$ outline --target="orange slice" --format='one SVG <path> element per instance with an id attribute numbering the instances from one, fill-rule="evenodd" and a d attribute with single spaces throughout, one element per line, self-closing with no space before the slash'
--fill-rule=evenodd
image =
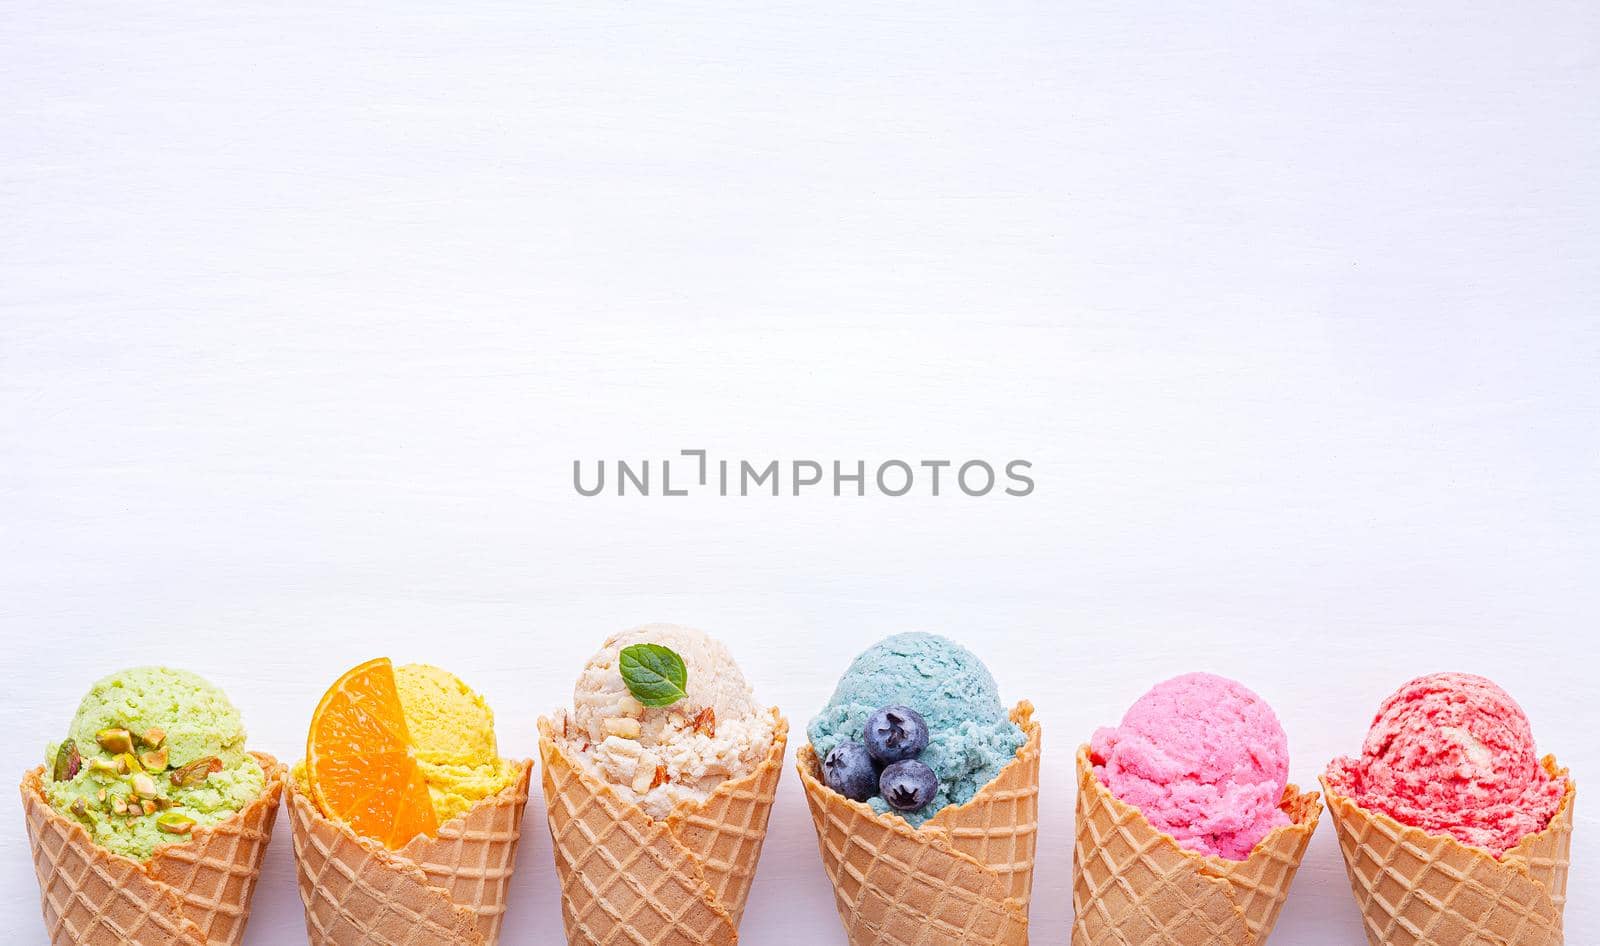
<path id="1" fill-rule="evenodd" d="M 410 736 L 399 697 L 391 661 L 380 657 L 349 670 L 323 696 L 313 716 L 308 737 L 306 775 L 312 798 L 327 817 L 346 822 L 355 832 L 397 850 L 419 834 L 436 835 L 438 823 L 423 773 L 413 754 Z"/>

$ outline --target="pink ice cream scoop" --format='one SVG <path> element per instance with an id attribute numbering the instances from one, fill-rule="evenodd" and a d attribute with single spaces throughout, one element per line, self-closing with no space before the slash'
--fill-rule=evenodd
<path id="1" fill-rule="evenodd" d="M 1382 704 L 1365 740 L 1360 757 L 1335 759 L 1326 771 L 1330 786 L 1362 807 L 1389 815 L 1399 822 L 1429 832 L 1449 835 L 1464 843 L 1501 856 L 1528 834 L 1545 829 L 1558 809 L 1568 786 L 1565 778 L 1550 775 L 1541 765 L 1527 716 L 1511 696 L 1490 680 L 1470 674 L 1446 673 L 1421 677 L 1406 684 Z"/>
<path id="2" fill-rule="evenodd" d="M 1118 727 L 1098 729 L 1090 743 L 1095 775 L 1117 798 L 1139 809 L 1154 827 L 1172 836 L 1181 847 L 1203 854 L 1243 861 L 1272 829 L 1292 823 L 1281 807 L 1288 774 L 1287 736 L 1273 711 L 1258 695 L 1235 681 L 1199 672 L 1174 678 L 1156 686 L 1130 708 Z"/>

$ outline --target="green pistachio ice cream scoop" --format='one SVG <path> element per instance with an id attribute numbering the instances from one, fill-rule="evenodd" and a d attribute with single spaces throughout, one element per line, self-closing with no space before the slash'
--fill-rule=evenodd
<path id="1" fill-rule="evenodd" d="M 66 739 L 47 749 L 43 788 L 46 799 L 58 812 L 81 823 L 98 846 L 139 861 L 149 858 L 159 846 L 187 841 L 194 830 L 223 822 L 262 793 L 267 777 L 256 759 L 245 751 L 245 732 L 239 713 L 221 690 L 194 673 L 163 667 L 139 667 L 116 673 L 97 682 L 82 700 Z"/>

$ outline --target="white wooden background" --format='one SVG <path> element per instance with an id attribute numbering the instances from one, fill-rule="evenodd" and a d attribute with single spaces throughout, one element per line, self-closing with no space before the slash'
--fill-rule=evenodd
<path id="1" fill-rule="evenodd" d="M 1200 667 L 1238 676 L 1270 698 L 1289 728 L 1297 780 L 1357 745 L 1377 701 L 1411 674 L 1452 667 L 1492 674 L 1524 702 L 1542 741 L 1590 781 L 1600 778 L 1594 679 L 1600 562 L 1600 235 L 1600 8 L 1589 2 L 1021 3 L 487 2 L 0 3 L 0 629 L 7 672 L 0 746 L 15 776 L 61 731 L 88 682 L 117 666 L 158 660 L 204 671 L 235 696 L 260 747 L 295 758 L 317 695 L 343 667 L 377 653 L 449 666 L 489 694 L 508 753 L 533 754 L 535 715 L 566 699 L 579 664 L 608 632 L 649 619 L 696 623 L 730 640 L 760 692 L 803 726 L 856 650 L 889 631 L 924 627 L 959 637 L 988 658 L 1007 696 L 1038 703 L 1048 744 L 1035 942 L 1064 944 L 1069 920 L 1072 747 L 1159 678 Z M 660 456 L 693 446 L 750 458 L 1031 458 L 1040 486 L 1028 499 L 579 499 L 568 485 L 572 459 Z M 786 781 L 744 931 L 751 946 L 842 944 L 797 785 Z M 1329 829 L 1316 840 L 1274 942 L 1282 946 L 1352 946 L 1361 936 Z M 558 942 L 556 889 L 535 800 L 506 942 Z M 0 821 L 0 925 L 16 943 L 43 941 L 16 801 Z M 254 946 L 301 941 L 287 833 L 279 831 L 249 937 Z M 1600 941 L 1600 823 L 1584 803 L 1568 924 L 1574 946 Z"/>

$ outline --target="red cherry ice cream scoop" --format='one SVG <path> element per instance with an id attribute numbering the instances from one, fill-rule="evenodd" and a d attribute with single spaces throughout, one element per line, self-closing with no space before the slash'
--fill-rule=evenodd
<path id="1" fill-rule="evenodd" d="M 1382 704 L 1365 740 L 1360 756 L 1335 758 L 1326 773 L 1330 787 L 1362 807 L 1387 814 L 1398 822 L 1432 833 L 1450 835 L 1462 843 L 1501 855 L 1529 834 L 1544 830 L 1558 809 L 1568 786 L 1565 777 L 1553 776 L 1541 765 L 1527 716 L 1512 697 L 1489 679 L 1469 674 L 1445 673 L 1421 677 L 1406 684 Z"/>

